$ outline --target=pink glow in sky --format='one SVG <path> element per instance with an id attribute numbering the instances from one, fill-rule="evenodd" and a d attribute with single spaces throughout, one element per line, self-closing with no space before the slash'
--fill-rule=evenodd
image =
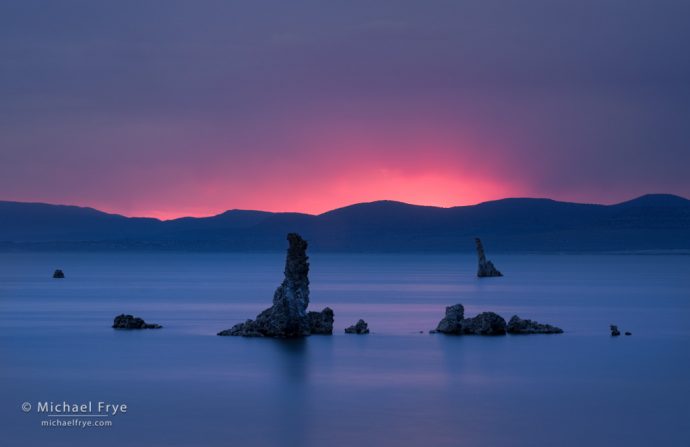
<path id="1" fill-rule="evenodd" d="M 192 2 L 173 0 L 162 2 L 102 2 L 85 8 L 70 2 L 14 3 L 0 6 L 0 200 L 33 201 L 88 206 L 125 215 L 166 218 L 213 215 L 232 208 L 318 213 L 354 203 L 386 199 L 426 205 L 451 206 L 517 196 L 611 204 L 648 193 L 690 194 L 690 125 L 690 59 L 687 55 L 689 5 L 685 3 L 628 2 L 622 15 L 619 2 L 605 0 L 508 2 L 499 9 L 487 1 L 429 3 L 410 0 L 353 2 Z"/>

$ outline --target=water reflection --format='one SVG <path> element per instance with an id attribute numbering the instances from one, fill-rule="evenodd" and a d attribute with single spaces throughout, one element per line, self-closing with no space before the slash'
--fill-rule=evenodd
<path id="1" fill-rule="evenodd" d="M 262 341 L 269 345 L 270 349 L 275 355 L 278 370 L 280 371 L 280 377 L 285 381 L 284 385 L 293 389 L 301 387 L 309 378 L 309 373 L 311 369 L 311 360 L 309 346 L 309 339 L 304 338 L 298 339 L 266 339 Z"/>
<path id="2" fill-rule="evenodd" d="M 499 264 L 509 275 L 499 281 L 476 282 L 472 271 L 459 268 L 465 261 L 459 256 L 314 256 L 313 307 L 329 305 L 336 311 L 335 334 L 298 340 L 251 339 L 215 336 L 216 332 L 257 313 L 267 306 L 281 274 L 282 257 L 191 254 L 106 256 L 92 254 L 0 255 L 0 387 L 3 440 L 7 445 L 118 446 L 125 439 L 136 439 L 138 444 L 176 446 L 203 445 L 336 446 L 359 445 L 510 446 L 548 444 L 563 447 L 617 443 L 631 447 L 653 444 L 690 445 L 690 431 L 687 426 L 690 366 L 690 312 L 690 257 L 505 256 Z M 133 412 L 108 431 L 41 431 L 38 418 L 18 412 L 18 403 L 40 399 L 127 401 Z M 436 325 L 447 304 L 462 302 L 471 316 L 486 309 L 552 323 L 567 329 L 562 336 L 508 337 L 447 337 L 425 333 Z M 149 332 L 114 332 L 110 327 L 114 314 L 131 312 L 164 325 L 164 330 Z M 373 334 L 366 336 L 344 335 L 343 328 L 360 318 L 369 321 Z M 35 277 L 52 271 L 58 260 L 69 275 L 64 283 Z M 608 324 L 613 321 L 633 331 L 633 337 L 608 338 Z"/>

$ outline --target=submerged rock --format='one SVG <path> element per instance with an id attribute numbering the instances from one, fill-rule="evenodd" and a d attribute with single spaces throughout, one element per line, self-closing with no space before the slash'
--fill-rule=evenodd
<path id="1" fill-rule="evenodd" d="M 112 327 L 116 329 L 158 329 L 163 327 L 158 324 L 150 324 L 145 322 L 142 318 L 134 317 L 131 315 L 122 314 L 115 317 Z"/>
<path id="2" fill-rule="evenodd" d="M 259 314 L 255 320 L 247 320 L 217 334 L 220 335 L 243 336 L 292 337 L 300 337 L 312 334 L 332 334 L 333 311 L 327 308 L 320 312 L 306 312 L 309 304 L 309 281 L 308 277 L 309 267 L 308 258 L 306 254 L 307 242 L 294 232 L 287 235 L 289 247 L 287 252 L 283 282 L 275 291 L 273 299 L 273 305 Z"/>
<path id="3" fill-rule="evenodd" d="M 506 322 L 502 317 L 493 312 L 484 312 L 472 318 L 464 318 L 464 307 L 460 304 L 446 307 L 446 312 L 445 316 L 438 324 L 436 329 L 431 333 L 441 333 L 455 335 L 504 335 L 506 332 Z"/>
<path id="4" fill-rule="evenodd" d="M 360 319 L 359 319 L 356 324 L 353 325 L 345 329 L 345 333 L 352 334 L 368 334 L 369 332 L 368 325 L 364 320 Z"/>
<path id="5" fill-rule="evenodd" d="M 507 332 L 511 334 L 554 334 L 563 333 L 563 330 L 555 326 L 547 324 L 541 324 L 535 321 L 527 319 L 522 319 L 515 315 L 509 320 L 507 327 Z"/>
<path id="6" fill-rule="evenodd" d="M 56 269 L 54 272 L 52 277 L 56 279 L 61 279 L 65 278 L 64 272 L 60 269 Z"/>
<path id="7" fill-rule="evenodd" d="M 486 259 L 484 249 L 481 241 L 479 238 L 475 238 L 476 247 L 478 258 L 478 268 L 477 277 L 499 277 L 503 276 L 501 272 L 496 269 L 492 262 Z"/>
<path id="8" fill-rule="evenodd" d="M 620 336 L 621 334 L 617 326 L 618 325 L 610 325 L 611 336 Z"/>

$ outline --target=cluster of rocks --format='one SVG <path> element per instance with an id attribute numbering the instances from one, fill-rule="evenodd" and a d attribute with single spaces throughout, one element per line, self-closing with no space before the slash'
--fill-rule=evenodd
<path id="1" fill-rule="evenodd" d="M 350 334 L 368 334 L 369 332 L 368 325 L 364 320 L 360 319 L 359 319 L 356 324 L 353 325 L 345 329 L 345 333 Z"/>
<path id="2" fill-rule="evenodd" d="M 249 319 L 217 334 L 222 336 L 267 337 L 292 338 L 316 334 L 331 335 L 333 331 L 334 311 L 326 306 L 321 312 L 307 311 L 309 303 L 309 264 L 306 252 L 308 243 L 296 233 L 290 233 L 287 237 L 289 244 L 285 263 L 284 280 L 274 293 L 272 306 L 261 312 L 254 320 Z M 514 314 L 507 323 L 500 315 L 493 312 L 484 312 L 466 319 L 462 303 L 446 307 L 444 317 L 430 333 L 439 333 L 457 335 L 554 334 L 564 333 L 562 329 L 555 326 L 521 318 Z M 162 325 L 146 323 L 143 319 L 129 315 L 122 314 L 115 317 L 112 327 L 118 329 L 160 329 Z M 478 258 L 478 277 L 494 277 L 502 275 L 485 256 L 480 238 L 475 239 Z M 369 334 L 368 324 L 362 318 L 353 325 L 345 329 L 346 334 Z M 621 333 L 616 325 L 610 325 L 611 336 L 619 336 Z M 54 272 L 53 278 L 64 278 L 64 273 L 59 269 Z M 632 335 L 629 331 L 624 335 Z"/>
<path id="3" fill-rule="evenodd" d="M 158 329 L 163 327 L 158 324 L 151 324 L 147 323 L 141 318 L 135 317 L 131 315 L 122 314 L 115 317 L 112 327 L 116 329 Z"/>
<path id="4" fill-rule="evenodd" d="M 523 320 L 516 315 L 512 317 L 508 323 L 499 315 L 493 312 L 484 312 L 472 318 L 465 318 L 464 311 L 464 307 L 461 303 L 455 305 L 446 307 L 445 317 L 440 321 L 435 330 L 429 331 L 432 333 L 439 333 L 455 335 L 505 335 L 506 333 L 517 334 L 549 334 L 562 333 L 563 329 L 547 324 L 541 324 L 531 320 Z"/>
<path id="5" fill-rule="evenodd" d="M 620 336 L 621 334 L 621 332 L 619 330 L 617 325 L 610 325 L 611 336 Z M 628 336 L 632 335 L 632 333 L 627 331 L 626 330 L 625 335 Z"/>
<path id="6" fill-rule="evenodd" d="M 507 325 L 507 332 L 513 334 L 554 334 L 563 333 L 563 329 L 547 324 L 542 324 L 532 320 L 519 318 L 516 314 L 509 321 Z"/>
<path id="7" fill-rule="evenodd" d="M 331 335 L 335 313 L 330 308 L 326 308 L 320 312 L 306 312 L 309 304 L 309 281 L 308 277 L 309 267 L 308 258 L 306 254 L 307 242 L 295 233 L 290 233 L 287 237 L 289 244 L 286 259 L 284 279 L 281 285 L 276 289 L 273 299 L 273 305 L 259 314 L 254 321 L 249 319 L 242 323 L 237 324 L 231 328 L 217 333 L 222 336 L 269 337 L 278 337 L 285 338 L 300 337 L 316 334 Z"/>
<path id="8" fill-rule="evenodd" d="M 64 279 L 65 277 L 64 272 L 60 269 L 56 269 L 54 272 L 52 277 L 55 279 Z"/>

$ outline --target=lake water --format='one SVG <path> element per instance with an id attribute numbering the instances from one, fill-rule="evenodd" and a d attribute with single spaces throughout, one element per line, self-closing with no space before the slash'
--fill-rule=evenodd
<path id="1" fill-rule="evenodd" d="M 219 337 L 214 334 L 267 308 L 282 277 L 284 254 L 84 253 L 4 253 L 0 255 L 0 420 L 3 446 L 45 445 L 58 446 L 351 446 L 612 446 L 690 446 L 690 256 L 592 255 L 491 255 L 504 278 L 475 279 L 475 258 L 468 255 L 311 255 L 311 309 L 334 308 L 335 334 L 292 341 Z M 514 314 L 563 327 L 566 334 L 493 337 L 428 335 L 443 315 L 445 306 L 461 302 L 470 316 L 482 311 L 495 311 L 507 319 Z M 42 427 L 40 422 L 51 418 L 36 412 L 36 403 L 46 401 L 126 403 L 128 413 L 112 416 L 110 427 Z M 162 330 L 116 331 L 110 328 L 114 315 L 128 312 L 164 326 Z M 342 330 L 360 317 L 369 322 L 372 335 L 345 335 Z M 631 337 L 610 338 L 608 324 L 633 332 Z M 50 279 L 54 268 L 63 268 L 65 280 Z M 23 401 L 33 404 L 30 413 L 21 411 Z"/>

